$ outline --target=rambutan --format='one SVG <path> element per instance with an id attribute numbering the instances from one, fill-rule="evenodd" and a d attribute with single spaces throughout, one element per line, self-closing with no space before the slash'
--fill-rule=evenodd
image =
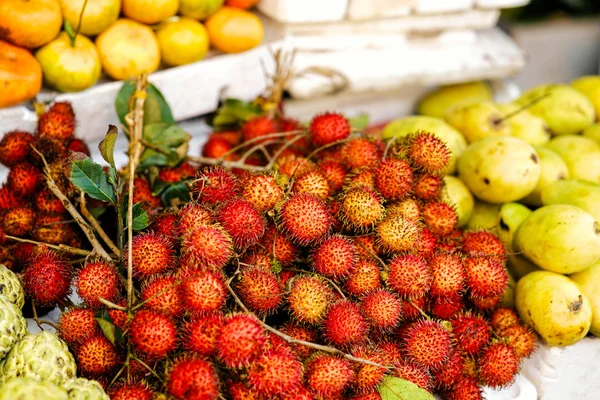
<path id="1" fill-rule="evenodd" d="M 102 335 L 98 335 L 85 339 L 77 348 L 76 355 L 78 372 L 87 377 L 95 377 L 112 373 L 115 369 L 120 361 L 120 356 L 115 346 Z"/>
<path id="2" fill-rule="evenodd" d="M 428 368 L 435 368 L 440 366 L 446 361 L 452 350 L 452 340 L 450 334 L 440 322 L 433 320 L 422 320 L 411 324 L 403 330 L 401 339 L 405 355 L 416 362 Z"/>
<path id="3" fill-rule="evenodd" d="M 240 194 L 241 190 L 236 177 L 231 171 L 219 166 L 214 167 L 208 167 L 202 170 L 199 174 L 196 189 L 198 193 L 199 201 L 206 204 L 215 204 L 224 202 Z"/>
<path id="4" fill-rule="evenodd" d="M 469 292 L 469 299 L 473 307 L 480 312 L 485 313 L 489 313 L 496 309 L 502 299 L 502 294 L 494 296 L 484 297 L 479 297 L 473 296 L 473 294 Z"/>
<path id="5" fill-rule="evenodd" d="M 351 239 L 357 244 L 356 248 L 360 257 L 367 258 L 372 258 L 373 256 L 378 254 L 378 250 L 375 243 L 376 237 L 372 234 L 368 234 L 366 235 L 356 236 Z"/>
<path id="6" fill-rule="evenodd" d="M 346 360 L 333 355 L 317 354 L 310 359 L 306 366 L 306 380 L 309 388 L 314 395 L 321 398 L 333 399 L 342 394 L 345 389 L 349 386 L 353 379 L 354 373 L 348 360 Z"/>
<path id="7" fill-rule="evenodd" d="M 240 260 L 243 263 L 243 268 L 256 267 L 268 271 L 273 271 L 273 263 L 271 257 L 263 250 L 260 247 L 256 246 L 246 252 Z"/>
<path id="8" fill-rule="evenodd" d="M 327 179 L 331 194 L 338 192 L 344 185 L 345 180 L 347 173 L 345 168 L 342 163 L 336 160 L 327 159 L 319 162 L 318 165 L 320 171 L 326 179 Z"/>
<path id="9" fill-rule="evenodd" d="M 313 117 L 309 127 L 310 138 L 314 146 L 324 146 L 347 138 L 350 134 L 351 127 L 347 119 L 339 113 L 335 113 L 327 112 Z"/>
<path id="10" fill-rule="evenodd" d="M 241 299 L 249 309 L 262 315 L 267 315 L 272 313 L 277 310 L 281 302 L 283 295 L 283 291 L 277 276 L 269 270 L 258 267 L 251 267 L 241 271 L 238 282 L 236 285 L 236 289 Z"/>
<path id="11" fill-rule="evenodd" d="M 457 294 L 447 297 L 434 297 L 430 299 L 429 310 L 432 316 L 445 320 L 449 319 L 457 314 L 466 307 L 462 299 L 462 295 Z"/>
<path id="12" fill-rule="evenodd" d="M 387 337 L 377 343 L 375 347 L 380 354 L 382 358 L 382 365 L 391 365 L 402 358 L 402 353 L 401 348 L 397 341 L 392 338 Z"/>
<path id="13" fill-rule="evenodd" d="M 261 239 L 260 243 L 267 253 L 283 266 L 289 265 L 295 261 L 300 250 L 283 234 L 277 231 L 277 229 L 274 224 L 269 224 L 266 229 L 265 233 Z"/>
<path id="14" fill-rule="evenodd" d="M 125 383 L 120 385 L 116 385 L 114 388 L 109 391 L 110 397 L 113 400 L 152 400 L 154 397 L 154 392 L 143 383 Z"/>
<path id="15" fill-rule="evenodd" d="M 396 327 L 402 316 L 402 304 L 396 295 L 384 289 L 380 289 L 368 294 L 362 299 L 360 304 L 362 313 L 373 328 L 383 331 L 389 331 Z"/>
<path id="16" fill-rule="evenodd" d="M 216 372 L 212 364 L 208 361 L 196 356 L 188 355 L 176 360 L 169 368 L 166 386 L 169 393 L 176 398 L 190 400 L 216 400 L 219 396 L 219 380 Z"/>
<path id="17" fill-rule="evenodd" d="M 292 192 L 309 194 L 321 199 L 326 199 L 331 191 L 328 180 L 326 178 L 319 170 L 312 170 L 299 177 L 296 179 L 292 188 Z"/>
<path id="18" fill-rule="evenodd" d="M 455 338 L 458 348 L 463 352 L 470 355 L 477 355 L 483 347 L 490 341 L 492 333 L 488 322 L 480 315 L 469 313 L 464 313 L 453 317 L 450 321 L 452 325 L 452 332 Z"/>
<path id="19" fill-rule="evenodd" d="M 463 359 L 458 351 L 452 351 L 446 362 L 440 367 L 433 371 L 433 378 L 435 387 L 440 388 L 450 388 L 463 377 Z"/>
<path id="20" fill-rule="evenodd" d="M 135 349 L 151 359 L 156 360 L 166 357 L 168 353 L 175 349 L 177 341 L 177 330 L 175 325 L 169 317 L 159 312 L 143 309 L 137 311 L 132 320 L 129 327 L 129 338 Z"/>
<path id="21" fill-rule="evenodd" d="M 417 363 L 407 359 L 397 358 L 393 364 L 395 368 L 393 372 L 393 376 L 409 381 L 423 389 L 432 392 L 433 384 L 432 377 L 427 368 Z"/>
<path id="22" fill-rule="evenodd" d="M 2 220 L 2 227 L 5 234 L 20 237 L 24 236 L 31 231 L 35 224 L 36 214 L 32 207 L 28 206 L 18 206 L 7 210 L 4 214 Z"/>
<path id="23" fill-rule="evenodd" d="M 72 114 L 50 110 L 40 116 L 38 120 L 38 130 L 37 134 L 41 136 L 47 136 L 64 141 L 72 139 L 75 129 L 75 119 L 73 114 Z"/>
<path id="24" fill-rule="evenodd" d="M 179 279 L 181 280 L 179 288 L 184 309 L 193 313 L 205 313 L 219 310 L 225 303 L 228 294 L 223 276 L 220 272 L 205 270 L 185 270 L 180 273 Z"/>
<path id="25" fill-rule="evenodd" d="M 421 226 L 415 222 L 404 218 L 398 215 L 390 215 L 383 219 L 377 226 L 377 239 L 379 243 L 386 251 L 393 252 L 398 252 L 407 251 L 413 248 L 419 243 L 421 234 Z"/>
<path id="26" fill-rule="evenodd" d="M 133 203 L 141 203 L 149 207 L 154 208 L 161 207 L 162 203 L 161 199 L 157 196 L 153 195 L 152 190 L 149 183 L 146 179 L 142 178 L 134 178 L 134 186 Z"/>
<path id="27" fill-rule="evenodd" d="M 414 192 L 415 196 L 423 200 L 427 200 L 436 199 L 439 195 L 441 191 L 442 184 L 442 180 L 439 176 L 435 175 L 425 174 L 420 174 L 416 176 L 414 183 Z"/>
<path id="28" fill-rule="evenodd" d="M 425 260 L 419 256 L 410 254 L 395 256 L 388 264 L 389 269 L 386 284 L 400 295 L 407 298 L 416 298 L 425 296 L 429 292 L 432 281 L 432 276 L 431 271 Z"/>
<path id="29" fill-rule="evenodd" d="M 101 261 L 87 263 L 78 271 L 76 285 L 78 294 L 85 303 L 92 308 L 98 308 L 104 304 L 99 301 L 102 299 L 112 302 L 119 294 L 120 284 L 119 276 L 115 266 L 112 266 L 105 262 Z"/>
<path id="30" fill-rule="evenodd" d="M 433 255 L 434 251 L 438 245 L 436 237 L 431 230 L 427 228 L 422 228 L 421 233 L 420 240 L 415 247 L 415 252 L 422 257 L 428 258 Z"/>
<path id="31" fill-rule="evenodd" d="M 242 188 L 241 196 L 255 208 L 258 212 L 266 212 L 274 208 L 277 203 L 283 199 L 284 193 L 281 187 L 274 176 L 270 174 L 260 174 L 256 173 L 249 176 L 243 183 Z"/>
<path id="32" fill-rule="evenodd" d="M 514 380 L 519 368 L 519 360 L 513 348 L 508 344 L 500 342 L 494 342 L 482 351 L 478 359 L 479 373 L 479 378 L 483 384 L 493 388 L 501 388 L 510 385 Z"/>
<path id="33" fill-rule="evenodd" d="M 476 379 L 472 378 L 464 378 L 456 382 L 453 388 L 446 393 L 445 398 L 448 400 L 481 400 L 485 397 L 483 397 L 481 389 L 478 384 Z"/>
<path id="34" fill-rule="evenodd" d="M 347 175 L 342 189 L 348 190 L 356 186 L 365 186 L 370 188 L 376 191 L 375 175 L 376 177 L 376 169 L 373 167 L 363 167 L 359 168 L 356 168 L 350 171 Z"/>
<path id="35" fill-rule="evenodd" d="M 504 293 L 508 280 L 508 275 L 503 264 L 492 258 L 479 256 L 480 257 L 471 257 L 464 258 L 463 262 L 466 274 L 466 286 L 470 293 L 470 297 L 492 297 L 500 295 Z"/>
<path id="36" fill-rule="evenodd" d="M 31 260 L 25 268 L 21 277 L 25 291 L 34 301 L 37 305 L 47 307 L 52 307 L 63 302 L 71 292 L 71 279 L 73 275 L 73 271 L 71 265 L 54 251 L 44 250 L 36 254 Z"/>
<path id="37" fill-rule="evenodd" d="M 228 392 L 231 397 L 231 400 L 262 400 L 257 393 L 253 390 L 249 388 L 242 382 L 229 382 L 227 385 Z"/>
<path id="38" fill-rule="evenodd" d="M 505 262 L 507 257 L 507 252 L 502 242 L 498 237 L 498 236 L 488 231 L 473 231 L 464 233 L 462 241 L 462 250 L 469 255 L 474 256 L 486 257 L 494 259 L 501 263 Z"/>
<path id="39" fill-rule="evenodd" d="M 214 222 L 212 218 L 211 212 L 198 203 L 191 202 L 182 207 L 179 211 L 179 226 L 180 230 L 179 233 L 184 237 L 199 227 L 211 224 Z"/>
<path id="40" fill-rule="evenodd" d="M 343 192 L 340 198 L 340 209 L 338 213 L 339 218 L 345 226 L 356 232 L 365 232 L 371 229 L 385 217 L 385 209 L 378 193 L 373 189 L 366 186 L 361 186 L 357 185 Z"/>
<path id="41" fill-rule="evenodd" d="M 0 163 L 1 163 L 10 168 L 26 159 L 31 150 L 30 146 L 33 141 L 33 136 L 27 132 L 15 130 L 5 134 L 0 141 Z"/>
<path id="42" fill-rule="evenodd" d="M 345 143 L 342 147 L 341 153 L 343 162 L 347 168 L 351 169 L 369 166 L 375 167 L 381 159 L 382 152 L 375 142 L 365 138 L 357 138 Z"/>
<path id="43" fill-rule="evenodd" d="M 37 210 L 43 213 L 49 213 L 58 214 L 63 213 L 66 211 L 60 199 L 58 199 L 49 189 L 45 188 L 40 190 L 35 193 L 34 202 L 35 206 Z"/>
<path id="44" fill-rule="evenodd" d="M 234 146 L 231 142 L 221 137 L 215 137 L 213 133 L 204 144 L 202 147 L 202 155 L 205 157 L 213 158 L 217 159 L 222 158 L 227 161 L 232 161 L 238 159 L 237 155 L 234 153 L 230 153 Z"/>
<path id="45" fill-rule="evenodd" d="M 317 333 L 314 329 L 301 325 L 288 322 L 280 329 L 281 332 L 286 334 L 291 337 L 296 339 L 301 340 L 308 342 L 315 342 L 317 339 Z M 309 357 L 314 351 L 313 349 L 303 345 L 299 344 L 291 344 L 292 350 L 296 357 L 303 360 Z"/>
<path id="46" fill-rule="evenodd" d="M 96 336 L 100 334 L 100 329 L 95 319 L 95 314 L 93 310 L 85 308 L 73 307 L 62 312 L 59 317 L 58 322 L 58 335 L 68 344 L 73 347 L 76 347 L 83 342 L 85 338 Z"/>
<path id="47" fill-rule="evenodd" d="M 527 358 L 534 352 L 537 346 L 537 339 L 533 331 L 528 327 L 524 325 L 513 325 L 503 330 L 501 335 L 508 345 L 512 347 L 518 359 Z"/>
<path id="48" fill-rule="evenodd" d="M 375 183 L 377 188 L 387 200 L 399 200 L 403 198 L 411 191 L 413 184 L 413 174 L 409 163 L 404 160 L 393 158 L 387 158 L 381 162 L 377 168 L 375 177 L 376 177 Z"/>
<path id="49" fill-rule="evenodd" d="M 183 337 L 182 347 L 188 351 L 192 351 L 203 356 L 211 356 L 216 352 L 217 346 L 217 342 L 224 320 L 223 314 L 219 313 L 210 313 L 208 314 L 193 317 L 189 320 L 184 322 L 182 327 Z"/>
<path id="50" fill-rule="evenodd" d="M 328 209 L 324 201 L 312 195 L 299 193 L 300 194 L 293 194 L 281 207 L 279 218 L 279 222 L 282 228 L 295 243 L 305 246 L 311 244 L 317 243 L 327 235 L 331 229 L 332 223 L 332 218 Z"/>
<path id="51" fill-rule="evenodd" d="M 41 171 L 30 163 L 25 161 L 26 162 L 21 162 L 12 166 L 8 174 L 7 181 L 7 187 L 17 196 L 27 197 L 34 194 L 42 179 Z"/>
<path id="52" fill-rule="evenodd" d="M 316 276 L 304 275 L 299 275 L 290 281 L 287 300 L 289 305 L 291 316 L 301 322 L 311 324 L 316 324 L 322 321 L 334 297 L 333 291 L 330 286 Z"/>
<path id="53" fill-rule="evenodd" d="M 49 163 L 51 172 L 55 172 L 52 175 L 56 182 L 58 183 L 56 172 L 62 173 L 65 168 L 58 168 L 59 165 L 64 167 L 64 161 L 68 159 L 69 153 L 67 149 L 67 142 L 62 140 L 47 136 L 34 136 L 32 146 L 39 152 L 31 151 L 28 157 L 29 161 L 41 169 L 45 167 L 42 158 L 38 152 L 42 154 L 47 163 Z M 67 180 L 69 175 L 68 174 L 62 178 Z"/>
<path id="54" fill-rule="evenodd" d="M 412 299 L 401 299 L 402 303 L 402 312 L 405 321 L 411 321 L 419 318 L 423 316 L 422 311 L 426 308 L 427 302 L 427 297 L 419 297 Z"/>
<path id="55" fill-rule="evenodd" d="M 329 278 L 338 279 L 345 277 L 350 273 L 354 266 L 357 259 L 358 252 L 355 244 L 349 239 L 340 235 L 333 235 L 324 241 L 312 251 L 311 256 L 312 261 L 311 264 L 316 272 Z"/>
<path id="56" fill-rule="evenodd" d="M 460 257 L 456 255 L 443 253 L 439 253 L 430 258 L 429 265 L 432 274 L 431 295 L 438 297 L 451 297 L 458 294 L 462 291 L 465 279 L 465 271 Z"/>
<path id="57" fill-rule="evenodd" d="M 299 388 L 302 384 L 303 372 L 302 364 L 291 354 L 275 351 L 266 351 L 254 361 L 248 369 L 248 381 L 256 393 L 267 398 L 272 398 L 278 395 L 284 395 L 292 392 Z"/>
<path id="58" fill-rule="evenodd" d="M 417 168 L 431 174 L 442 174 L 448 167 L 450 161 L 451 153 L 447 146 L 442 140 L 431 133 L 421 131 L 408 138 L 408 149 L 407 153 L 413 165 Z"/>
<path id="59" fill-rule="evenodd" d="M 32 237 L 41 242 L 58 245 L 68 243 L 75 234 L 71 221 L 65 220 L 65 216 L 58 214 L 38 214 L 35 224 L 30 233 Z"/>
<path id="60" fill-rule="evenodd" d="M 185 236 L 182 242 L 182 254 L 190 258 L 190 260 L 195 266 L 195 268 L 202 268 L 206 267 L 219 270 L 226 265 L 233 255 L 233 241 L 230 235 L 218 224 L 199 226 Z"/>
<path id="61" fill-rule="evenodd" d="M 179 220 L 178 215 L 174 213 L 170 212 L 166 212 L 156 217 L 156 218 L 152 223 L 149 228 L 149 230 L 170 240 L 172 244 L 177 243 L 180 235 Z"/>
<path id="62" fill-rule="evenodd" d="M 446 236 L 453 232 L 458 223 L 458 218 L 456 212 L 452 206 L 442 202 L 430 201 L 423 206 L 422 215 L 424 222 L 433 233 L 440 236 Z"/>
<path id="63" fill-rule="evenodd" d="M 91 155 L 90 151 L 87 145 L 83 140 L 75 138 L 68 143 L 67 149 L 72 152 L 77 153 L 77 152 L 82 153 L 90 157 Z"/>
<path id="64" fill-rule="evenodd" d="M 0 189 L 0 211 L 10 209 L 17 206 L 20 201 L 17 195 L 10 190 L 7 186 L 2 186 Z"/>
<path id="65" fill-rule="evenodd" d="M 291 177 L 297 178 L 312 170 L 317 169 L 317 165 L 312 161 L 306 158 L 291 154 L 286 156 L 281 157 L 276 161 L 275 168 L 282 174 Z"/>
<path id="66" fill-rule="evenodd" d="M 410 197 L 403 200 L 394 202 L 387 204 L 386 209 L 386 215 L 391 215 L 396 214 L 402 216 L 402 217 L 416 222 L 420 220 L 421 214 L 420 206 L 418 202 L 413 198 Z"/>
<path id="67" fill-rule="evenodd" d="M 183 309 L 181 296 L 177 280 L 172 276 L 167 275 L 165 276 L 154 276 L 143 283 L 141 290 L 141 298 L 145 303 L 145 307 L 155 311 L 158 311 L 171 316 L 176 317 L 180 315 Z"/>
<path id="68" fill-rule="evenodd" d="M 256 317 L 249 314 L 233 314 L 226 317 L 217 342 L 217 353 L 224 365 L 230 368 L 238 368 L 247 366 L 259 356 L 267 338 L 262 327 Z"/>
<path id="69" fill-rule="evenodd" d="M 267 116 L 255 116 L 246 121 L 241 130 L 244 142 L 252 140 L 254 144 L 261 143 L 270 140 L 268 139 L 256 140 L 256 139 L 267 135 L 272 134 L 277 132 L 277 127 L 275 121 L 271 118 Z"/>
<path id="70" fill-rule="evenodd" d="M 347 300 L 341 300 L 331 305 L 325 317 L 322 330 L 325 337 L 335 346 L 346 346 L 359 343 L 365 340 L 369 327 L 357 304 Z"/>
<path id="71" fill-rule="evenodd" d="M 360 363 L 355 363 L 354 366 L 355 373 L 352 385 L 355 392 L 362 393 L 367 393 L 376 390 L 377 386 L 379 386 L 385 377 L 387 369 L 371 365 Z M 361 345 L 359 346 L 355 346 L 351 351 L 352 356 L 379 364 L 383 364 L 384 360 L 384 356 L 374 348 L 370 348 Z"/>
<path id="72" fill-rule="evenodd" d="M 256 209 L 247 201 L 241 198 L 235 198 L 227 201 L 220 206 L 216 211 L 216 219 L 231 236 L 236 247 L 243 248 L 251 245 L 257 243 L 264 233 L 266 226 L 266 222 Z"/>
<path id="73" fill-rule="evenodd" d="M 356 395 L 349 398 L 349 400 L 382 400 L 381 395 L 377 392 L 371 392 L 369 393 Z"/>
<path id="74" fill-rule="evenodd" d="M 174 253 L 170 241 L 164 237 L 151 232 L 145 232 L 134 237 L 132 241 L 132 261 L 134 274 L 142 278 L 148 277 L 152 275 L 162 273 L 174 267 L 173 262 Z"/>
<path id="75" fill-rule="evenodd" d="M 520 320 L 518 315 L 514 309 L 507 307 L 500 307 L 494 311 L 491 317 L 490 322 L 492 329 L 497 333 L 501 335 L 504 330 L 512 326 L 520 324 Z"/>
<path id="76" fill-rule="evenodd" d="M 108 313 L 113 324 L 119 328 L 124 331 L 127 329 L 129 324 L 127 312 L 121 310 L 113 309 L 108 309 Z M 126 302 L 123 300 L 117 303 L 117 304 L 123 307 L 126 306 Z"/>

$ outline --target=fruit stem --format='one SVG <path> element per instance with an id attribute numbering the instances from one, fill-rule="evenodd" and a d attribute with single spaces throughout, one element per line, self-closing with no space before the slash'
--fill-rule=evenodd
<path id="1" fill-rule="evenodd" d="M 83 17 L 88 1 L 89 0 L 84 0 L 84 2 L 81 11 L 79 15 L 78 25 L 77 25 L 74 36 L 71 39 L 72 47 L 75 47 L 76 36 L 79 34 L 81 28 Z"/>
<path id="2" fill-rule="evenodd" d="M 386 159 L 388 152 L 392 145 L 398 138 L 399 137 L 395 136 L 391 138 L 386 145 L 382 158 L 382 162 L 383 161 Z"/>
<path id="3" fill-rule="evenodd" d="M 492 121 L 494 125 L 499 125 L 509 119 L 530 108 L 538 102 L 542 100 L 547 97 L 552 93 L 548 92 L 534 99 L 528 103 L 525 104 L 514 111 L 509 113 L 501 118 L 497 118 Z"/>
<path id="4" fill-rule="evenodd" d="M 67 245 L 62 244 L 58 245 L 54 245 L 46 243 L 36 241 L 22 238 L 9 235 L 5 235 L 7 239 L 15 240 L 15 241 L 45 246 L 52 249 L 63 252 L 77 255 L 88 256 L 92 253 L 91 251 L 82 249 L 75 248 Z"/>
<path id="5" fill-rule="evenodd" d="M 429 315 L 428 315 L 419 307 L 410 299 L 407 299 L 408 303 L 413 307 L 418 310 L 418 311 L 426 320 L 430 320 L 431 319 Z"/>
<path id="6" fill-rule="evenodd" d="M 85 193 L 81 191 L 80 196 L 80 208 L 83 215 L 96 231 L 103 240 L 106 245 L 113 251 L 118 258 L 122 255 L 119 249 L 109 237 L 100 225 L 96 218 L 89 212 L 86 206 Z"/>
<path id="7" fill-rule="evenodd" d="M 44 330 L 42 326 L 44 324 L 48 325 L 52 327 L 57 331 L 59 330 L 57 325 L 49 321 L 45 320 L 40 320 L 38 317 L 36 307 L 33 298 L 31 302 L 33 314 L 33 318 L 37 325 L 42 331 Z"/>
<path id="8" fill-rule="evenodd" d="M 127 308 L 122 306 L 120 306 L 110 301 L 100 297 L 99 296 L 98 301 L 110 308 L 122 311 L 127 311 Z"/>
<path id="9" fill-rule="evenodd" d="M 370 253 L 372 257 L 373 257 L 381 264 L 383 269 L 385 272 L 389 272 L 389 268 L 385 262 L 376 254 L 370 249 L 362 243 L 359 241 L 354 241 L 358 244 L 366 251 Z"/>
<path id="10" fill-rule="evenodd" d="M 153 375 L 164 385 L 164 381 L 161 378 L 154 370 L 141 360 L 134 355 L 132 353 L 131 358 L 139 363 L 145 368 Z"/>
<path id="11" fill-rule="evenodd" d="M 354 139 L 354 137 L 349 137 L 342 139 L 322 146 L 314 150 L 305 158 L 310 159 L 323 150 L 324 150 L 331 147 L 348 142 Z"/>

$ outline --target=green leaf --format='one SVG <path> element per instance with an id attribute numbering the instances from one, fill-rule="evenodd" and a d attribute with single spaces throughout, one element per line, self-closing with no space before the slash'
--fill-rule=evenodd
<path id="1" fill-rule="evenodd" d="M 387 376 L 379 387 L 378 390 L 381 396 L 382 400 L 435 400 L 435 398 L 432 394 L 409 381 L 399 378 Z"/>
<path id="2" fill-rule="evenodd" d="M 261 107 L 251 103 L 236 99 L 226 99 L 221 107 L 217 111 L 210 122 L 215 127 L 222 127 L 244 122 L 254 116 L 264 113 Z"/>
<path id="3" fill-rule="evenodd" d="M 116 199 L 113 188 L 109 182 L 107 176 L 100 165 L 94 162 L 89 158 L 84 158 L 86 159 L 74 161 L 72 165 L 70 180 L 73 184 L 86 194 L 95 199 L 107 202 L 115 203 Z"/>
<path id="4" fill-rule="evenodd" d="M 161 92 L 153 85 L 149 83 L 146 89 L 147 95 L 144 104 L 144 124 L 157 122 L 174 123 L 175 121 L 169 106 Z M 125 117 L 130 111 L 130 107 L 132 104 L 132 97 L 135 92 L 135 81 L 125 81 L 118 93 L 115 102 L 115 107 L 121 124 L 126 125 Z"/>
<path id="5" fill-rule="evenodd" d="M 116 187 L 117 185 L 117 177 L 115 168 L 114 168 L 111 166 L 109 166 L 108 169 L 108 174 L 107 172 L 108 179 L 111 184 Z"/>
<path id="6" fill-rule="evenodd" d="M 114 160 L 114 149 L 118 134 L 118 128 L 113 125 L 109 125 L 108 131 L 104 139 L 100 142 L 98 147 L 103 158 L 109 163 L 112 168 L 116 168 Z"/>
<path id="7" fill-rule="evenodd" d="M 156 179 L 152 188 L 152 195 L 155 196 L 159 195 L 166 188 L 171 185 L 171 182 L 166 182 L 159 179 Z"/>
<path id="8" fill-rule="evenodd" d="M 364 113 L 349 119 L 349 122 L 352 128 L 356 130 L 361 130 L 365 129 L 368 125 L 370 121 L 370 118 L 368 114 Z"/>
<path id="9" fill-rule="evenodd" d="M 105 309 L 100 311 L 96 314 L 95 318 L 99 325 L 104 335 L 113 345 L 118 346 L 122 345 L 123 341 L 123 331 L 117 326 L 113 322 L 108 312 L 109 311 Z"/>
<path id="10" fill-rule="evenodd" d="M 178 126 L 173 124 L 159 123 L 148 124 L 144 127 L 143 136 L 144 144 L 146 147 L 140 159 L 140 168 L 146 168 L 153 166 L 176 166 L 186 157 L 190 135 Z"/>
<path id="11" fill-rule="evenodd" d="M 165 205 L 170 206 L 172 202 L 178 199 L 182 202 L 189 202 L 190 200 L 189 189 L 185 181 L 180 182 L 169 185 L 161 194 L 161 199 Z"/>
<path id="12" fill-rule="evenodd" d="M 71 46 L 73 47 L 75 46 L 76 34 L 68 20 L 65 19 L 64 24 L 64 29 L 71 42 Z"/>
<path id="13" fill-rule="evenodd" d="M 103 215 L 107 210 L 107 208 L 105 207 L 98 207 L 96 208 L 91 208 L 88 210 L 93 217 L 97 219 Z"/>
<path id="14" fill-rule="evenodd" d="M 149 217 L 146 211 L 142 207 L 141 203 L 135 203 L 132 210 L 133 215 L 132 228 L 133 230 L 138 231 L 146 228 L 149 224 Z"/>

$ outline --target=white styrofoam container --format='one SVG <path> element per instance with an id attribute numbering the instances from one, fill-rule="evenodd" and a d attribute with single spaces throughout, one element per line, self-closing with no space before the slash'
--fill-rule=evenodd
<path id="1" fill-rule="evenodd" d="M 390 17 L 405 16 L 411 13 L 417 0 L 350 0 L 346 16 L 351 20 L 357 20 Z"/>
<path id="2" fill-rule="evenodd" d="M 475 0 L 476 7 L 487 8 L 511 8 L 523 6 L 528 4 L 531 0 Z"/>
<path id="3" fill-rule="evenodd" d="M 453 12 L 465 10 L 472 8 L 475 0 L 454 0 L 450 1 L 446 0 L 419 0 L 416 4 L 414 11 L 418 14 L 422 14 L 443 13 Z"/>
<path id="4" fill-rule="evenodd" d="M 288 23 L 298 23 L 310 21 L 315 23 L 324 22 L 338 21 L 344 18 L 348 5 L 348 0 L 304 0 L 300 1 L 296 0 L 261 0 L 258 4 L 258 9 L 266 15 L 278 21 Z"/>

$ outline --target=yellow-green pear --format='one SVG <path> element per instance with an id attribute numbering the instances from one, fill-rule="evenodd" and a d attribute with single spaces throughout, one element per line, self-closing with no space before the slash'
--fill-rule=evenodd
<path id="1" fill-rule="evenodd" d="M 580 132 L 586 127 L 594 122 L 596 117 L 594 106 L 592 103 L 584 94 L 570 86 L 561 84 L 553 84 L 549 85 L 542 85 L 525 91 L 514 103 L 518 106 L 527 106 L 529 111 L 533 114 L 540 117 L 545 120 L 554 135 L 562 135 L 575 134 Z"/>
<path id="2" fill-rule="evenodd" d="M 532 212 L 529 208 L 519 203 L 513 202 L 505 203 L 500 206 L 497 216 L 496 230 L 495 231 L 504 244 L 507 250 L 512 253 L 512 244 L 514 235 L 520 225 Z"/>
<path id="3" fill-rule="evenodd" d="M 594 105 L 597 117 L 600 116 L 600 76 L 596 75 L 590 75 L 581 77 L 571 82 L 571 86 L 580 91 L 587 96 Z"/>
<path id="4" fill-rule="evenodd" d="M 471 216 L 467 224 L 466 229 L 473 230 L 479 230 L 483 229 L 488 230 L 494 230 L 497 225 L 497 218 L 500 206 L 499 204 L 492 204 L 476 200 L 471 215 Z"/>
<path id="5" fill-rule="evenodd" d="M 467 146 L 466 141 L 462 134 L 441 119 L 427 116 L 411 116 L 393 121 L 386 126 L 382 132 L 382 138 L 387 139 L 394 137 L 404 137 L 411 133 L 421 130 L 430 132 L 442 140 L 450 148 L 451 156 L 448 168 L 446 172 L 450 174 L 456 171 L 456 159 L 460 156 Z"/>
<path id="6" fill-rule="evenodd" d="M 542 271 L 542 269 L 538 267 L 526 258 L 520 255 L 516 254 L 510 254 L 507 261 L 507 269 L 517 280 L 523 277 L 532 272 L 537 271 Z"/>
<path id="7" fill-rule="evenodd" d="M 498 104 L 497 106 L 502 112 L 506 122 L 511 128 L 511 135 L 526 141 L 534 146 L 542 145 L 548 142 L 551 138 L 551 134 L 547 124 L 543 119 L 534 115 L 527 110 L 512 104 Z"/>
<path id="8" fill-rule="evenodd" d="M 593 316 L 590 331 L 595 336 L 600 337 L 600 262 L 598 262 L 581 272 L 570 275 L 570 278 L 578 285 L 580 289 L 590 302 Z"/>
<path id="9" fill-rule="evenodd" d="M 542 207 L 532 212 L 519 226 L 513 240 L 513 248 L 517 253 L 521 253 L 536 265 L 545 270 L 565 274 L 575 273 L 585 269 L 600 259 L 600 225 L 593 216 L 576 206 L 564 204 L 557 204 Z"/>
<path id="10" fill-rule="evenodd" d="M 477 81 L 479 82 L 469 82 L 442 86 L 429 93 L 422 98 L 418 106 L 417 112 L 420 114 L 440 118 L 444 118 L 445 112 L 450 108 L 456 105 L 472 103 L 483 101 L 492 100 L 493 94 L 491 87 L 485 82 Z"/>
<path id="11" fill-rule="evenodd" d="M 585 296 L 576 283 L 563 275 L 547 271 L 536 271 L 525 276 L 518 281 L 515 290 L 515 307 L 521 319 L 541 336 L 543 341 L 550 346 L 568 346 L 577 342 L 587 335 L 592 321 L 592 311 L 589 299 Z"/>
<path id="12" fill-rule="evenodd" d="M 564 160 L 569 170 L 569 177 L 572 179 L 582 179 L 597 183 L 600 183 L 600 144 L 589 138 L 578 135 L 566 135 L 554 138 L 545 146 L 554 151 Z"/>
<path id="13" fill-rule="evenodd" d="M 582 133 L 583 136 L 589 138 L 593 140 L 597 143 L 600 144 L 600 123 L 595 123 L 585 128 Z"/>
<path id="14" fill-rule="evenodd" d="M 500 306 L 514 308 L 514 294 L 516 283 L 515 279 L 509 271 L 507 271 L 508 279 L 507 285 L 504 293 L 502 298 L 500 302 Z"/>
<path id="15" fill-rule="evenodd" d="M 487 101 L 471 104 L 465 104 L 456 106 L 449 109 L 445 115 L 446 121 L 463 134 L 469 143 L 472 143 L 483 138 L 498 136 L 510 135 L 512 131 L 511 126 L 508 122 L 501 120 L 504 114 L 495 103 Z"/>
<path id="16" fill-rule="evenodd" d="M 458 160 L 457 167 L 460 178 L 475 196 L 481 200 L 492 203 L 500 203 L 516 201 L 527 196 L 536 188 L 541 172 L 540 159 L 535 150 L 530 144 L 520 139 L 510 136 L 498 136 L 485 138 L 470 144 Z"/>
<path id="17" fill-rule="evenodd" d="M 469 190 L 461 180 L 454 176 L 448 175 L 444 177 L 444 185 L 441 197 L 443 202 L 453 206 L 456 211 L 458 218 L 458 225 L 462 227 L 462 226 L 466 225 L 470 218 L 474 207 L 474 200 L 473 196 Z"/>
<path id="18" fill-rule="evenodd" d="M 579 207 L 593 216 L 596 221 L 600 221 L 600 184 L 590 182 L 581 180 L 573 180 L 569 179 L 555 182 L 543 190 L 541 194 L 541 200 L 543 205 L 560 204 L 570 204 Z"/>
<path id="19" fill-rule="evenodd" d="M 567 179 L 569 178 L 569 171 L 567 166 L 563 159 L 554 151 L 538 145 L 535 149 L 540 158 L 541 168 L 541 174 L 537 184 L 533 192 L 529 195 L 521 200 L 523 203 L 534 206 L 542 206 L 541 193 L 545 188 L 557 181 Z"/>

